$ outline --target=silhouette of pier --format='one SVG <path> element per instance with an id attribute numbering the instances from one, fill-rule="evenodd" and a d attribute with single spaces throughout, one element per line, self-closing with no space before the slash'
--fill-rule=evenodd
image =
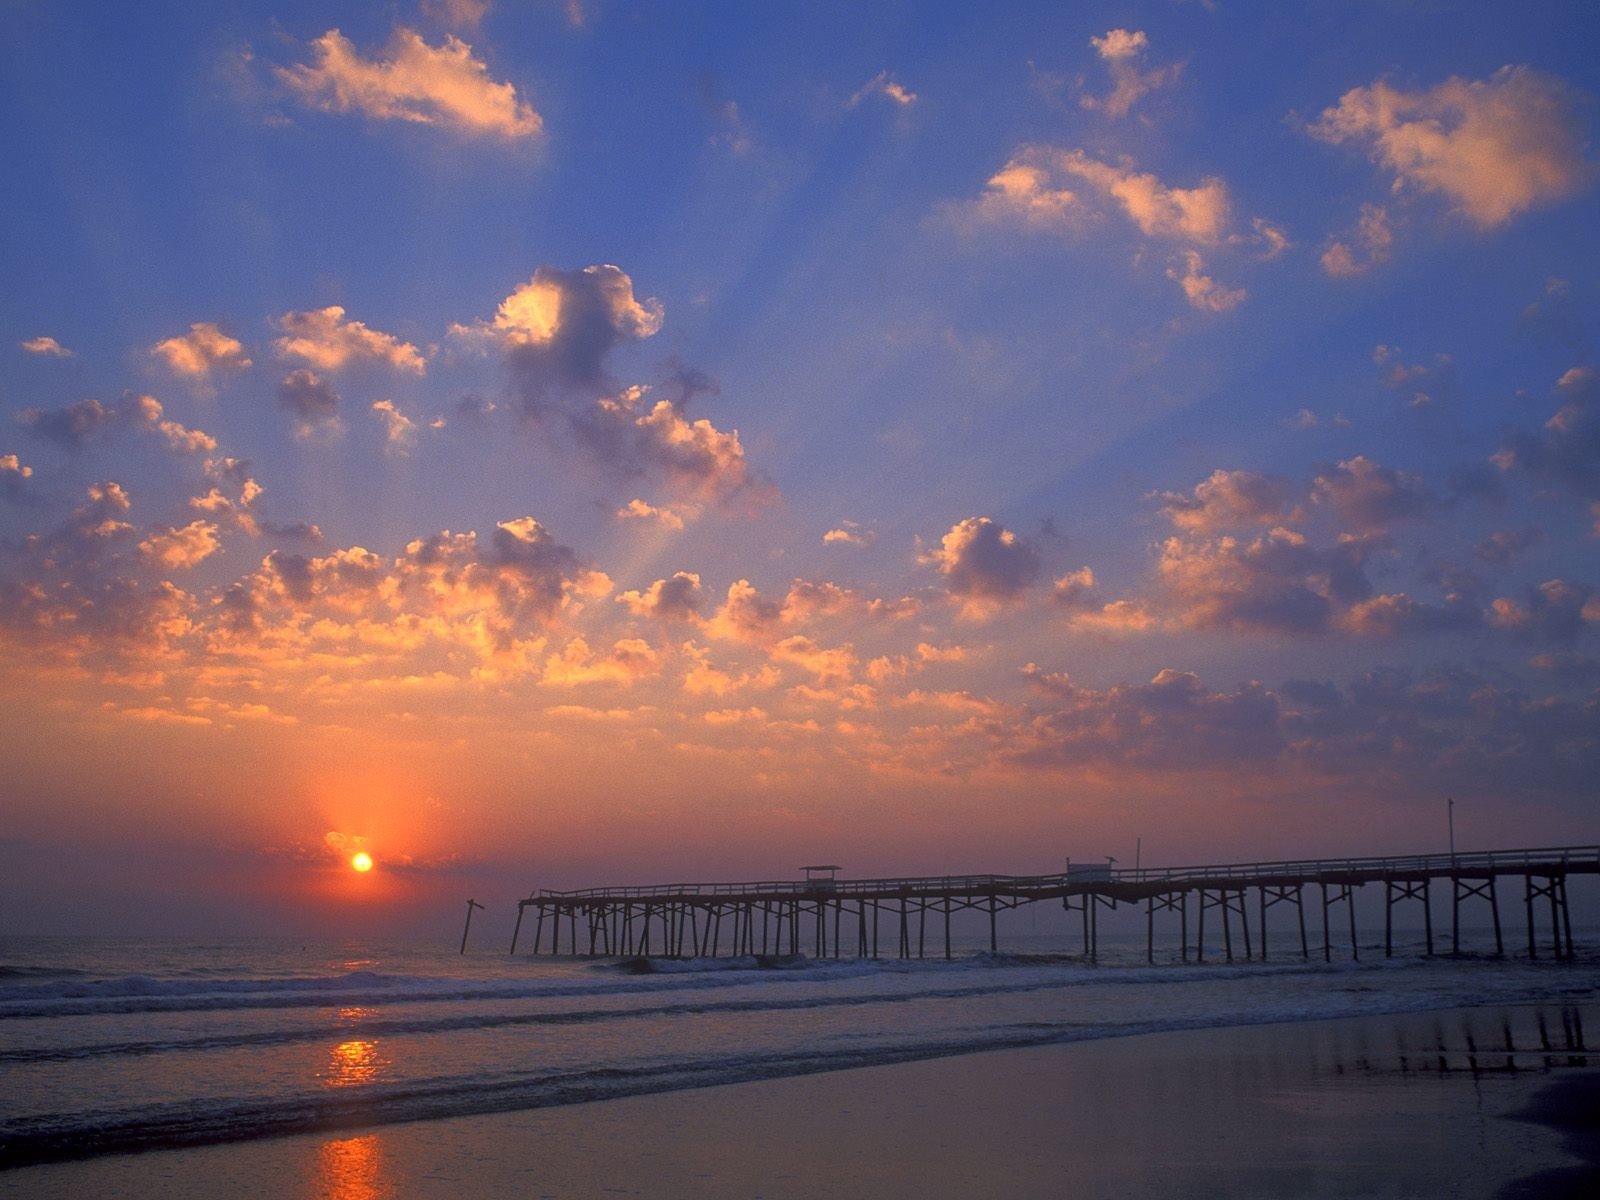
<path id="1" fill-rule="evenodd" d="M 1204 961 L 1208 918 L 1228 960 L 1268 960 L 1267 913 L 1280 904 L 1294 910 L 1297 934 L 1289 951 L 1308 961 L 1316 951 L 1330 963 L 1348 928 L 1350 958 L 1359 959 L 1355 898 L 1368 884 L 1383 888 L 1386 956 L 1394 954 L 1393 915 L 1399 905 L 1421 905 L 1427 954 L 1436 953 L 1433 881 L 1450 881 L 1450 953 L 1462 953 L 1462 908 L 1472 902 L 1486 907 L 1493 924 L 1495 955 L 1507 953 L 1499 886 L 1505 881 L 1524 904 L 1527 955 L 1569 959 L 1574 955 L 1567 877 L 1600 874 L 1600 845 L 1420 855 L 1118 869 L 1109 864 L 1069 865 L 1061 874 L 1028 876 L 982 875 L 844 880 L 835 865 L 806 867 L 803 879 L 737 883 L 703 883 L 536 891 L 520 902 L 510 950 L 515 955 L 524 915 L 534 911 L 533 953 L 676 957 L 807 954 L 820 958 L 927 958 L 931 931 L 933 955 L 952 958 L 952 916 L 967 911 L 988 915 L 990 952 L 999 952 L 998 913 L 1049 901 L 1081 914 L 1084 957 L 1097 958 L 1099 910 L 1125 904 L 1145 906 L 1148 960 L 1154 962 L 1157 921 L 1178 920 L 1182 961 Z M 1307 920 L 1308 907 L 1321 945 L 1315 944 Z"/>

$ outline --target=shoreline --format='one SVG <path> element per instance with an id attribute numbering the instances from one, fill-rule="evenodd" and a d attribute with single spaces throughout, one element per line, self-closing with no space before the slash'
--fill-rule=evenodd
<path id="1" fill-rule="evenodd" d="M 721 1197 L 1047 1195 L 1069 1178 L 1084 1195 L 1259 1196 L 1535 1196 L 1550 1192 L 1504 1190 L 1574 1180 L 1585 1194 L 1596 1177 L 1597 1144 L 1578 1146 L 1560 1118 L 1572 1101 L 1543 1096 L 1551 1084 L 1600 1104 L 1600 1071 L 1588 1066 L 1581 1023 L 1600 1029 L 1600 1007 L 1548 1002 L 1199 1028 L 993 1050 L 530 1109 L 25 1167 L 0 1174 L 0 1195 L 203 1196 L 245 1186 L 252 1195 L 358 1197 L 496 1194 L 515 1188 L 555 1198 L 615 1194 Z M 825 1179 L 805 1168 L 828 1162 Z"/>

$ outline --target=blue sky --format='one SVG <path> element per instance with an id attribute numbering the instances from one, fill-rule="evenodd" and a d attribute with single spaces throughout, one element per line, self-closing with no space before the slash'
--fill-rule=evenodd
<path id="1" fill-rule="evenodd" d="M 1176 819 L 1199 781 L 1224 809 L 1301 789 L 1407 835 L 1410 794 L 1477 779 L 1501 827 L 1575 837 L 1587 824 L 1595 742 L 1600 387 L 1594 377 L 1596 16 L 1583 4 L 1242 4 L 707 6 L 504 2 L 489 4 L 12 5 L 4 55 L 0 412 L 8 699 L 43 713 L 14 772 L 25 845 L 57 844 L 84 815 L 161 813 L 161 837 L 261 853 L 373 833 L 334 823 L 323 799 L 365 761 L 407 761 L 414 777 L 360 810 L 417 864 L 496 864 L 553 821 L 575 854 L 640 804 L 646 827 L 754 795 L 706 867 L 758 845 L 800 848 L 796 814 L 888 832 L 929 795 L 1009 808 L 993 854 L 1026 855 L 1031 821 L 1111 837 L 1127 812 Z M 552 811 L 519 818 L 517 738 L 550 744 Z M 439 803 L 463 805 L 500 837 L 418 847 Z M 426 540 L 444 531 L 478 575 L 446 596 Z M 682 571 L 699 589 L 678 612 L 625 598 Z M 207 813 L 161 798 L 201 786 L 173 758 L 213 764 Z M 550 326 L 508 319 L 514 300 L 559 297 Z M 268 820 L 246 764 L 264 764 L 284 814 Z M 1292 842 L 1307 818 L 1286 813 L 1272 838 Z M 139 805 L 100 797 L 134 775 Z M 619 861 L 642 872 L 651 854 L 629 841 Z M 740 616 L 739 580 L 769 605 Z M 842 800 L 807 800 L 819 771 Z"/>

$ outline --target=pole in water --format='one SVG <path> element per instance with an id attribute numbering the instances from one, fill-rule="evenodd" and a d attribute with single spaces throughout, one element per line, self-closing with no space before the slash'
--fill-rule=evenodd
<path id="1" fill-rule="evenodd" d="M 466 918 L 460 950 L 460 954 L 464 956 L 473 910 L 482 909 L 486 907 L 470 898 L 467 902 Z"/>

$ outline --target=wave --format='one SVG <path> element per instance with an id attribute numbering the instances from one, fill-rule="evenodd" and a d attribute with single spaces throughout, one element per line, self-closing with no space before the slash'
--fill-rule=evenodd
<path id="1" fill-rule="evenodd" d="M 1322 1004 L 1244 1014 L 1225 1012 L 1108 1024 L 1038 1020 L 951 1031 L 943 1037 L 912 1037 L 902 1042 L 726 1056 L 702 1056 L 624 1065 L 601 1065 L 580 1069 L 484 1072 L 373 1086 L 347 1093 L 300 1093 L 283 1097 L 249 1097 L 157 1104 L 139 1108 L 50 1114 L 17 1119 L 0 1126 L 0 1170 L 65 1160 L 377 1126 L 394 1123 L 514 1111 L 978 1053 L 1187 1030 L 1272 1024 L 1339 1016 L 1400 1014 L 1441 1007 L 1437 997 L 1396 997 L 1383 1006 Z"/>
<path id="2" fill-rule="evenodd" d="M 626 959 L 594 964 L 599 979 L 465 979 L 458 977 L 385 975 L 362 971 L 332 976 L 214 980 L 142 976 L 0 988 L 0 1021 L 52 1017 L 225 1010 L 389 1006 L 411 1003 L 514 1001 L 633 994 L 690 989 L 725 989 L 773 983 L 830 982 L 885 976 L 944 978 L 1000 968 L 1057 968 L 1048 986 L 1118 980 L 1144 983 L 1316 970 L 1341 970 L 1364 964 L 1275 963 L 1150 966 L 1096 965 L 1065 957 L 984 954 L 954 961 L 882 959 L 813 960 L 803 956 L 685 959 Z M 1391 967 L 1414 961 L 1396 959 Z"/>

